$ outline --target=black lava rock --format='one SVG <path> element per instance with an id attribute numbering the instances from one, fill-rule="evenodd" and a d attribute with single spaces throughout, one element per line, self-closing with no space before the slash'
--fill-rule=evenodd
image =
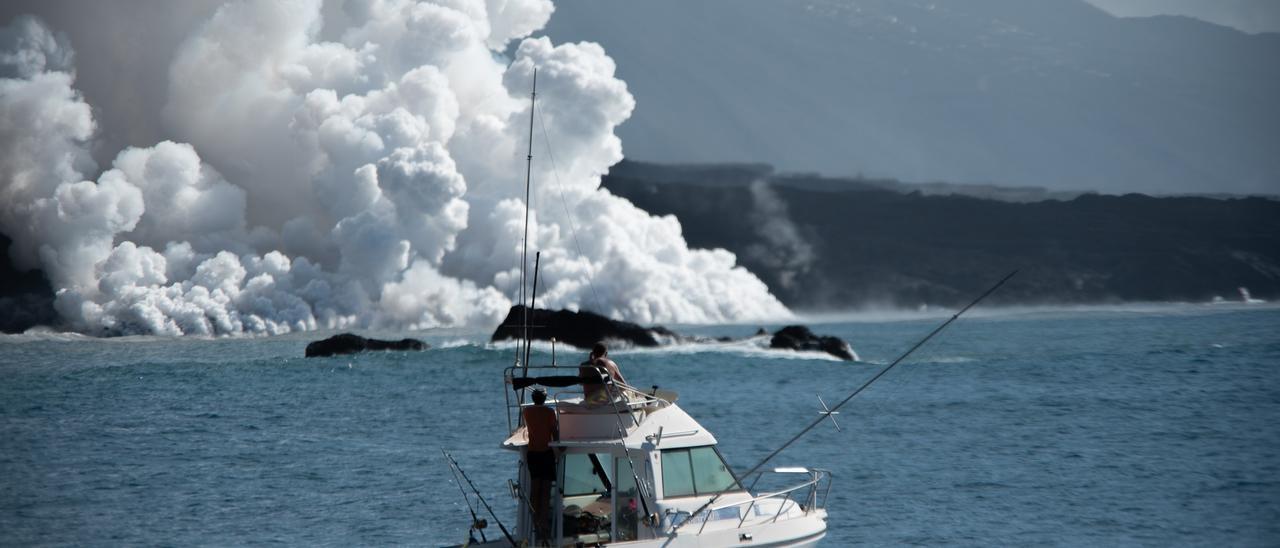
<path id="1" fill-rule="evenodd" d="M 681 340 L 680 336 L 663 327 L 645 327 L 629 322 L 614 320 L 592 312 L 561 310 L 554 311 L 534 308 L 529 310 L 529 336 L 535 340 L 549 340 L 553 338 L 560 342 L 584 349 L 590 349 L 595 343 L 606 340 L 619 341 L 640 347 L 653 347 Z M 514 305 L 492 335 L 491 342 L 522 339 L 525 305 Z"/>
<path id="2" fill-rule="evenodd" d="M 843 340 L 833 336 L 817 336 L 808 327 L 801 325 L 793 325 L 784 327 L 773 335 L 770 342 L 771 348 L 813 351 L 823 351 L 844 360 L 851 361 L 855 359 L 850 346 Z"/>
<path id="3" fill-rule="evenodd" d="M 536 340 L 555 340 L 578 348 L 589 349 L 597 342 L 606 341 L 618 342 L 638 347 L 654 347 L 680 343 L 721 343 L 742 340 L 730 337 L 706 337 L 681 335 L 661 326 L 646 327 L 629 322 L 614 320 L 592 312 L 584 311 L 576 312 L 564 310 L 529 309 L 529 338 Z M 773 335 L 770 344 L 770 348 L 826 352 L 841 359 L 851 361 L 857 360 L 849 344 L 836 337 L 815 335 L 805 325 L 786 326 Z M 526 306 L 515 304 L 492 335 L 491 342 L 522 339 Z M 755 336 L 768 335 L 762 327 Z"/>
<path id="4" fill-rule="evenodd" d="M 355 353 L 365 351 L 391 350 L 400 351 L 419 351 L 430 347 L 425 343 L 415 339 L 408 338 L 397 341 L 391 341 L 371 339 L 348 333 L 343 333 L 320 341 L 316 341 L 307 345 L 305 352 L 305 357 L 322 357 Z"/>

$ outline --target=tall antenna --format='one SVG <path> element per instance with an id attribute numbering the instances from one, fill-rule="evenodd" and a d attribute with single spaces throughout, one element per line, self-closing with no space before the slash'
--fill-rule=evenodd
<path id="1" fill-rule="evenodd" d="M 533 284 L 532 291 L 530 295 L 530 303 L 528 309 L 532 309 L 536 307 L 536 299 L 538 283 L 540 260 L 540 250 L 535 253 L 535 264 L 533 272 Z M 523 368 L 524 374 L 526 377 L 530 361 L 531 338 L 527 335 L 528 323 L 526 319 L 526 334 L 524 348 L 524 357 Z"/>
<path id="2" fill-rule="evenodd" d="M 534 112 L 536 104 L 536 85 L 537 69 L 535 65 L 532 85 L 526 171 L 526 185 L 524 231 L 522 243 L 520 302 L 523 307 L 523 336 L 527 344 L 529 337 L 529 310 L 525 303 L 527 280 L 527 257 L 530 204 L 531 173 L 533 129 L 534 121 Z"/>

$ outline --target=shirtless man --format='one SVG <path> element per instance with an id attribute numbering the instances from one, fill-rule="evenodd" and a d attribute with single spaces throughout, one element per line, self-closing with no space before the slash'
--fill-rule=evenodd
<path id="1" fill-rule="evenodd" d="M 627 383 L 616 363 L 608 357 L 608 351 L 603 343 L 595 344 L 587 361 L 582 364 L 579 369 L 579 376 L 583 379 L 584 399 L 590 405 L 599 405 L 610 401 L 608 389 L 599 381 L 602 376 L 601 371 L 608 374 L 615 383 Z"/>
<path id="2" fill-rule="evenodd" d="M 545 406 L 546 394 L 542 389 L 534 390 L 532 397 L 533 405 L 525 408 L 522 412 L 528 435 L 528 444 L 526 450 L 526 459 L 531 485 L 531 502 L 536 534 L 540 540 L 550 540 L 550 517 L 547 512 L 550 505 L 551 485 L 556 475 L 556 457 L 554 451 L 550 446 L 550 441 L 559 439 L 559 432 L 555 411 Z"/>
<path id="3" fill-rule="evenodd" d="M 615 362 L 609 358 L 607 349 L 603 343 L 596 343 L 593 348 L 590 356 L 590 360 L 599 367 L 603 367 L 610 375 L 615 382 L 626 384 L 626 380 L 621 373 L 619 368 Z"/>

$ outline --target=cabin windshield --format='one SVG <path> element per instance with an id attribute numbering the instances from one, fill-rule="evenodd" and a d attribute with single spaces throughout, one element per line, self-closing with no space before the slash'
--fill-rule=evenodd
<path id="1" fill-rule="evenodd" d="M 561 470 L 563 490 L 560 509 L 564 537 L 575 539 L 579 543 L 608 543 L 612 537 L 613 506 L 612 501 L 614 486 L 614 471 L 613 457 L 607 453 L 564 453 L 561 460 L 563 466 Z"/>
<path id="2" fill-rule="evenodd" d="M 728 490 L 740 490 L 741 486 L 714 446 L 661 450 L 661 458 L 663 485 L 663 494 L 665 498 L 711 494 Z"/>
<path id="3" fill-rule="evenodd" d="M 609 455 L 605 454 L 579 453 L 565 453 L 563 457 L 563 494 L 567 497 L 572 497 L 584 495 L 596 495 L 608 493 L 611 489 L 611 479 L 608 475 L 607 465 L 610 461 Z"/>

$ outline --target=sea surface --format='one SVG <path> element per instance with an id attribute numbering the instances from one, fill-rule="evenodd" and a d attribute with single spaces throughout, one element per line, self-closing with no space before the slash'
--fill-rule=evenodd
<path id="1" fill-rule="evenodd" d="M 513 503 L 504 484 L 515 472 L 516 455 L 497 449 L 507 430 L 502 370 L 514 360 L 513 345 L 487 345 L 484 331 L 444 330 L 380 335 L 420 337 L 434 346 L 426 351 L 304 360 L 303 346 L 327 333 L 236 339 L 85 338 L 71 335 L 33 334 L 0 337 L 0 545 L 55 545 L 442 545 L 465 541 L 469 515 L 441 452 L 452 453 L 505 523 L 513 525 Z M 1068 309 L 979 310 L 962 319 L 843 408 L 838 418 L 843 430 L 822 424 L 772 463 L 827 468 L 834 472 L 827 545 L 1068 546 L 1280 546 L 1280 306 L 1151 305 Z M 946 318 L 939 314 L 859 314 L 810 320 L 815 331 L 848 339 L 864 361 L 850 364 L 810 354 L 766 350 L 756 341 L 650 350 L 617 349 L 612 354 L 633 384 L 676 390 L 682 407 L 717 435 L 726 458 L 740 470 L 751 466 L 818 416 L 819 398 L 836 403 Z M 746 336 L 760 326 L 680 326 L 685 333 Z M 559 347 L 557 360 L 575 364 L 583 353 Z M 548 345 L 535 347 L 535 361 L 550 361 Z"/>

